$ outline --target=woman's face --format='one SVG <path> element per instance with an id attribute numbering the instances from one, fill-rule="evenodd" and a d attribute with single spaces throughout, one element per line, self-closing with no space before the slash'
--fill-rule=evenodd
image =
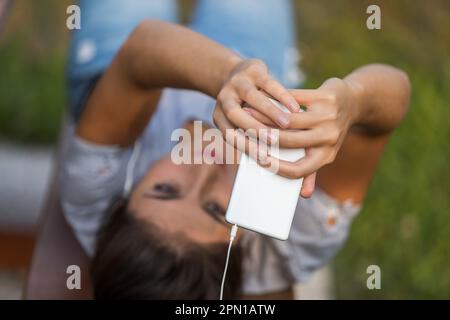
<path id="1" fill-rule="evenodd" d="M 196 242 L 207 244 L 228 241 L 230 226 L 224 219 L 237 169 L 237 165 L 211 164 L 190 164 L 175 165 L 171 160 L 170 154 L 154 164 L 133 191 L 129 204 L 129 209 L 142 219 L 150 221 L 158 226 L 163 230 L 170 233 L 183 235 Z M 193 135 L 193 127 L 190 123 L 185 126 L 191 133 L 192 139 L 202 139 Z M 207 143 L 202 143 L 204 149 Z"/>

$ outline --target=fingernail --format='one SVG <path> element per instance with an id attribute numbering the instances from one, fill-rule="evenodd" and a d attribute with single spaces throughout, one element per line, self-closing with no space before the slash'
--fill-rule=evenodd
<path id="1" fill-rule="evenodd" d="M 280 126 L 285 128 L 286 127 L 289 125 L 289 117 L 285 114 L 281 114 L 277 116 L 277 121 Z"/>
<path id="2" fill-rule="evenodd" d="M 269 134 L 265 131 L 261 133 L 261 137 L 263 141 L 267 144 L 270 144 L 271 140 L 271 138 Z"/>
<path id="3" fill-rule="evenodd" d="M 274 133 L 275 132 L 270 131 L 272 132 L 269 132 L 270 142 L 273 144 L 275 144 L 278 140 L 279 135 Z"/>
<path id="4" fill-rule="evenodd" d="M 250 109 L 250 108 L 245 107 L 241 108 L 250 115 L 252 115 Z"/>
<path id="5" fill-rule="evenodd" d="M 278 138 L 274 133 L 265 131 L 262 134 L 262 138 L 266 144 L 273 144 L 277 142 Z"/>
<path id="6" fill-rule="evenodd" d="M 295 112 L 299 111 L 300 107 L 300 106 L 295 99 L 290 99 L 290 101 L 288 105 L 289 109 L 294 112 Z"/>
<path id="7" fill-rule="evenodd" d="M 267 161 L 267 157 L 266 152 L 263 151 L 265 150 L 259 149 L 258 152 L 258 156 L 259 160 L 261 163 L 265 163 Z"/>

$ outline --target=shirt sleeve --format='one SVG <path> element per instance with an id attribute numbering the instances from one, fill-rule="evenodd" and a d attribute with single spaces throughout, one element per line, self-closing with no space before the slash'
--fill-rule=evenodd
<path id="1" fill-rule="evenodd" d="M 314 272 L 329 262 L 342 247 L 347 239 L 353 219 L 360 210 L 360 206 L 356 205 L 349 201 L 340 202 L 329 196 L 320 188 L 316 188 L 312 197 L 308 199 L 299 198 L 292 226 L 288 240 L 284 241 L 278 240 L 245 230 L 243 234 L 243 247 L 245 251 L 243 267 L 244 272 L 243 291 L 248 294 L 259 294 L 283 290 L 291 287 L 296 283 L 307 282 Z"/>
<path id="2" fill-rule="evenodd" d="M 348 237 L 353 219 L 357 215 L 361 208 L 350 201 L 340 202 L 326 194 L 323 190 L 317 188 L 312 197 L 308 199 L 299 198 L 299 201 L 289 238 L 286 242 L 277 241 L 276 245 L 281 255 L 285 257 L 291 274 L 293 278 L 296 282 L 305 282 L 311 277 L 312 273 L 329 262 L 344 245 Z"/>
<path id="3" fill-rule="evenodd" d="M 100 1 L 80 0 L 77 3 L 81 11 L 81 28 L 73 30 L 71 34 L 66 71 L 66 77 L 68 88 L 68 96 L 71 113 L 75 120 L 79 119 L 86 101 L 101 75 L 109 65 L 132 30 L 142 21 L 149 18 L 175 22 L 177 18 L 176 13 L 176 1 L 170 0 L 154 0 L 150 1 L 136 0 L 104 0 Z"/>
<path id="4" fill-rule="evenodd" d="M 123 190 L 126 174 L 126 167 L 131 153 L 131 149 L 124 149 L 117 146 L 108 146 L 95 144 L 74 136 L 70 140 L 63 162 L 61 176 L 61 202 L 65 218 L 74 231 L 78 240 L 87 254 L 91 256 L 94 254 L 97 234 L 105 219 L 105 213 L 116 197 L 120 196 Z"/>

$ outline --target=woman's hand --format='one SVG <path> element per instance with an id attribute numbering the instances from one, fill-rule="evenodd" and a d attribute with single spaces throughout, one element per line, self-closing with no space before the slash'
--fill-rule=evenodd
<path id="1" fill-rule="evenodd" d="M 306 156 L 295 163 L 280 160 L 269 156 L 267 160 L 273 165 L 272 161 L 277 161 L 278 174 L 291 178 L 305 177 L 301 195 L 308 198 L 314 190 L 316 172 L 323 166 L 333 162 L 340 148 L 349 129 L 358 120 L 358 99 L 361 95 L 362 87 L 357 83 L 334 78 L 325 81 L 318 89 L 311 90 L 303 89 L 289 91 L 299 103 L 307 107 L 306 112 L 288 114 L 289 118 L 289 125 L 285 128 L 291 130 L 280 130 L 279 135 L 280 147 L 297 148 L 305 148 Z M 243 108 L 248 112 L 258 121 L 268 126 L 275 126 L 274 122 L 262 112 L 253 108 Z"/>
<path id="2" fill-rule="evenodd" d="M 253 117 L 241 107 L 245 105 L 262 114 L 273 123 L 282 128 L 286 128 L 289 124 L 289 115 L 281 111 L 272 104 L 267 97 L 268 94 L 277 100 L 294 113 L 300 111 L 300 106 L 292 94 L 274 79 L 270 75 L 266 66 L 262 61 L 254 59 L 244 60 L 237 64 L 230 73 L 223 85 L 217 97 L 217 103 L 214 115 L 214 120 L 217 127 L 226 135 L 225 130 L 239 128 L 252 133 L 259 138 L 261 138 L 267 143 L 274 143 L 277 138 L 276 135 L 271 134 L 268 127 Z M 228 137 L 227 141 L 231 143 L 230 139 L 237 138 L 235 137 Z M 241 135 L 238 139 L 244 139 Z"/>

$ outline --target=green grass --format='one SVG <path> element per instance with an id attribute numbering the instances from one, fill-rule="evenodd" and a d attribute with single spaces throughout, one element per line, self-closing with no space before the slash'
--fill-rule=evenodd
<path id="1" fill-rule="evenodd" d="M 298 7 L 300 42 L 304 58 L 302 65 L 308 76 L 307 87 L 316 87 L 327 77 L 344 75 L 354 68 L 364 63 L 379 62 L 390 63 L 407 71 L 411 78 L 413 91 L 410 112 L 391 140 L 370 189 L 362 212 L 355 222 L 347 244 L 334 263 L 338 298 L 425 298 L 450 298 L 450 171 L 448 167 L 450 158 L 450 114 L 448 104 L 450 97 L 450 10 L 448 1 L 421 1 L 413 2 L 402 1 L 378 2 L 382 10 L 382 31 L 370 31 L 365 28 L 365 9 L 370 2 L 358 1 L 300 1 Z M 366 286 L 366 268 L 371 264 L 380 265 L 382 274 L 382 290 L 368 290 Z"/>
<path id="2" fill-rule="evenodd" d="M 370 189 L 362 212 L 354 224 L 347 244 L 334 262 L 337 298 L 450 298 L 450 150 L 448 141 L 450 137 L 450 2 L 445 0 L 417 1 L 302 0 L 295 3 L 299 24 L 299 41 L 303 56 L 302 67 L 307 75 L 306 87 L 316 87 L 330 76 L 343 76 L 360 65 L 372 62 L 390 63 L 407 71 L 412 81 L 413 93 L 410 112 L 391 140 Z M 58 132 L 60 116 L 66 104 L 63 77 L 67 32 L 64 27 L 65 7 L 70 1 L 44 0 L 40 1 L 16 0 L 16 7 L 0 46 L 0 137 L 30 143 L 54 143 Z M 371 3 L 378 3 L 382 10 L 382 31 L 369 31 L 365 26 L 365 9 Z M 371 264 L 380 265 L 382 273 L 382 290 L 369 291 L 366 287 L 366 267 Z"/>
<path id="3" fill-rule="evenodd" d="M 55 141 L 59 126 L 62 111 L 65 105 L 64 84 L 61 67 L 64 57 L 51 55 L 43 59 L 29 59 L 21 48 L 20 42 L 18 41 L 0 51 L 0 61 L 7 61 L 11 63 L 2 63 L 1 67 L 2 73 L 0 80 L 0 127 L 2 136 L 23 142 L 42 143 L 47 143 Z"/>
<path id="4" fill-rule="evenodd" d="M 0 139 L 5 139 L 34 144 L 46 144 L 55 142 L 58 134 L 62 113 L 66 105 L 65 87 L 64 83 L 65 47 L 68 33 L 65 27 L 65 10 L 64 1 L 45 0 L 41 1 L 16 0 L 5 30 L 0 39 Z"/>

